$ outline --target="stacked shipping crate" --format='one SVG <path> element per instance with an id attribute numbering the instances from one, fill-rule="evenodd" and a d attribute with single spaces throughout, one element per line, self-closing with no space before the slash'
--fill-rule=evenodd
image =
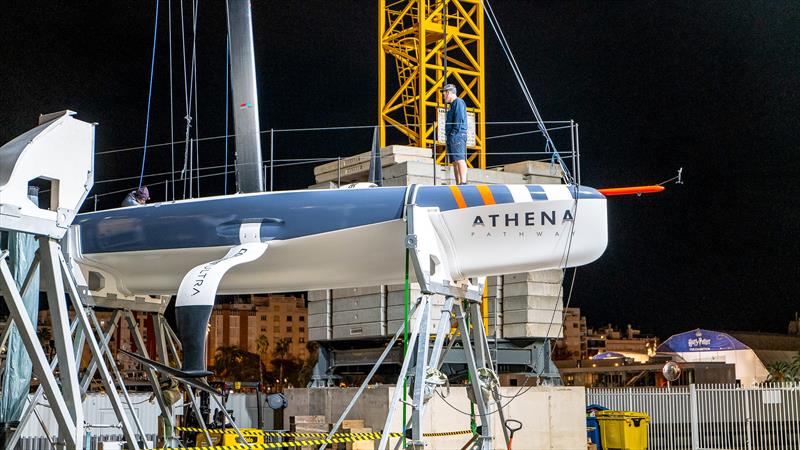
<path id="1" fill-rule="evenodd" d="M 487 277 L 488 321 L 488 334 L 506 338 L 554 338 L 562 335 L 563 314 L 562 289 L 563 274 L 561 269 Z M 403 322 L 404 285 L 389 285 L 315 291 L 309 291 L 309 340 L 314 341 L 380 338 L 392 336 Z M 393 145 L 381 149 L 383 186 L 454 184 L 451 167 L 434 165 L 430 149 Z M 468 169 L 468 181 L 474 184 L 560 184 L 562 170 L 556 165 L 538 161 L 523 161 L 488 170 Z M 368 176 L 370 151 L 317 166 L 314 170 L 317 183 L 310 188 L 337 188 L 339 183 L 347 184 L 366 180 Z M 431 329 L 435 330 L 444 300 L 441 296 L 433 296 L 432 301 Z M 420 295 L 419 286 L 413 283 L 409 294 L 412 301 Z"/>

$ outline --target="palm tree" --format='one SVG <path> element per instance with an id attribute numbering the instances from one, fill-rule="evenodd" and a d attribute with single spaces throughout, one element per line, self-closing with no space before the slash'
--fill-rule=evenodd
<path id="1" fill-rule="evenodd" d="M 275 360 L 279 361 L 279 384 L 282 386 L 284 375 L 284 365 L 290 350 L 291 340 L 290 338 L 280 338 L 276 343 L 274 351 L 275 356 Z"/>
<path id="2" fill-rule="evenodd" d="M 258 336 L 255 342 L 257 351 L 260 359 L 259 373 L 259 377 L 260 387 L 264 385 L 263 376 L 264 371 L 261 367 L 261 365 L 265 359 L 270 344 L 268 338 L 264 333 Z"/>
<path id="3" fill-rule="evenodd" d="M 259 374 L 255 372 L 257 369 L 260 373 L 261 365 L 260 357 L 237 346 L 221 346 L 216 349 L 214 368 L 216 378 L 231 381 L 254 381 L 259 379 Z"/>

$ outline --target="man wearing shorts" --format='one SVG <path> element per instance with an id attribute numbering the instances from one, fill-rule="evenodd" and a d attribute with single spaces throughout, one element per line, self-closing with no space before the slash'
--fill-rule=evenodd
<path id="1" fill-rule="evenodd" d="M 467 134 L 467 121 L 466 106 L 464 100 L 458 97 L 456 87 L 452 84 L 446 84 L 441 90 L 444 102 L 451 105 L 446 115 L 446 124 L 445 129 L 448 157 L 453 164 L 456 184 L 461 185 L 467 184 L 466 146 Z"/>

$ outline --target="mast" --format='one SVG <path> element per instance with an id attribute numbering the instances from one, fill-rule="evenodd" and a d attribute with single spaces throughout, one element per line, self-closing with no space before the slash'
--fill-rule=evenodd
<path id="1" fill-rule="evenodd" d="M 264 191 L 264 178 L 263 180 L 258 101 L 256 80 L 251 5 L 250 0 L 226 0 L 230 44 L 230 56 L 233 110 L 236 150 L 236 160 L 235 165 L 238 191 L 243 193 L 260 192 Z"/>

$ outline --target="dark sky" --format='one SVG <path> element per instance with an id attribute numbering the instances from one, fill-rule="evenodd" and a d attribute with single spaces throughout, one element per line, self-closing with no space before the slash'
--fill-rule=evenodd
<path id="1" fill-rule="evenodd" d="M 678 167 L 685 167 L 685 184 L 651 197 L 609 199 L 609 248 L 600 260 L 579 270 L 571 305 L 580 306 L 592 324 L 632 324 L 662 337 L 695 327 L 783 332 L 794 312 L 800 310 L 799 178 L 800 2 L 665 2 L 531 2 L 495 0 L 493 6 L 544 119 L 574 119 L 580 123 L 583 184 L 608 187 L 655 183 L 673 176 Z M 68 108 L 78 111 L 80 119 L 98 122 L 97 151 L 143 145 L 155 2 L 73 2 L 49 0 L 4 4 L 0 25 L 4 34 L 0 46 L 0 141 L 5 142 L 35 125 L 38 114 Z M 377 1 L 253 2 L 262 129 L 364 125 L 377 122 Z M 225 26 L 224 2 L 200 2 L 198 26 L 198 113 L 195 118 L 201 137 L 224 134 Z M 490 122 L 533 119 L 494 38 L 487 31 L 487 109 Z M 332 157 L 366 151 L 372 136 L 364 131 L 276 134 L 275 158 Z M 166 0 L 162 3 L 149 143 L 164 143 L 170 139 Z M 141 150 L 96 156 L 97 181 L 139 175 Z M 173 5 L 176 139 L 183 135 L 183 76 L 179 53 L 179 1 Z M 300 188 L 314 182 L 310 166 L 276 169 L 276 189 Z M 488 152 L 541 151 L 541 139 L 493 140 Z M 222 140 L 200 143 L 201 166 L 217 166 L 225 161 Z M 150 149 L 145 173 L 169 171 L 169 146 Z M 137 179 L 95 185 L 98 194 L 134 187 Z M 222 193 L 222 178 L 212 176 L 201 183 L 201 195 Z M 123 194 L 101 196 L 100 208 L 116 206 Z M 523 158 L 490 156 L 490 166 Z M 163 185 L 152 188 L 156 200 L 164 199 Z M 178 147 L 176 166 L 182 164 L 182 147 Z M 489 135 L 508 131 L 489 128 Z M 164 175 L 145 182 L 164 181 Z"/>

